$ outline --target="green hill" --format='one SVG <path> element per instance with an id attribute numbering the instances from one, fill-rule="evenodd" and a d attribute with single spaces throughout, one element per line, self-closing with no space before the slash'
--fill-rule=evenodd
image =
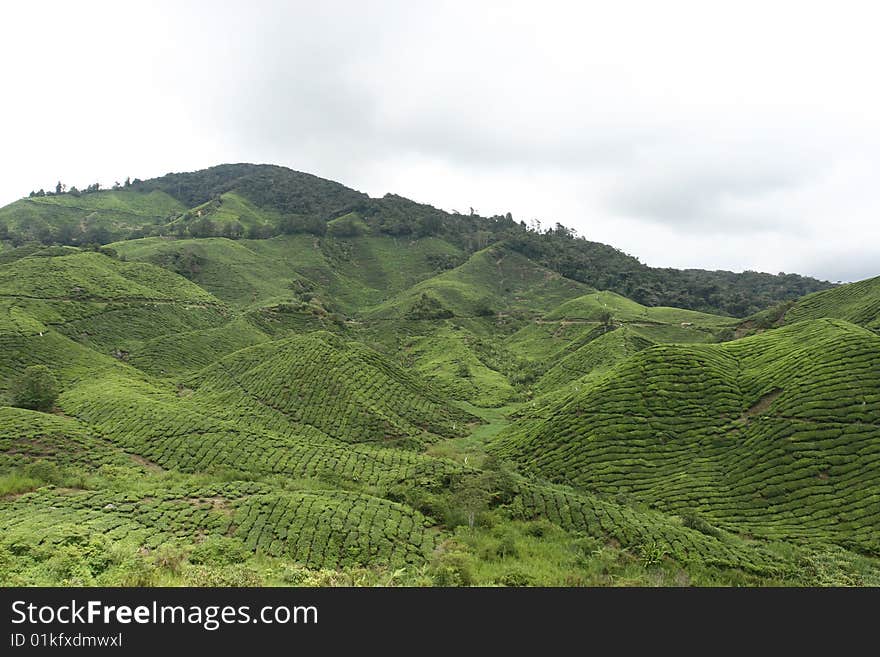
<path id="1" fill-rule="evenodd" d="M 315 333 L 259 345 L 238 351 L 205 370 L 189 383 L 195 391 L 191 399 L 195 403 L 222 408 L 225 414 L 240 417 L 244 414 L 267 415 L 270 422 L 286 421 L 313 427 L 330 436 L 346 442 L 391 442 L 405 438 L 427 440 L 463 434 L 467 421 L 473 419 L 463 412 L 445 405 L 441 396 L 420 381 L 379 354 L 357 343 L 349 343 L 329 334 Z"/>
<path id="2" fill-rule="evenodd" d="M 405 240 L 384 236 L 365 236 L 353 242 L 329 240 L 321 241 L 310 235 L 287 235 L 263 240 L 232 240 L 224 238 L 173 240 L 154 238 L 116 243 L 112 247 L 129 260 L 149 262 L 167 268 L 192 280 L 228 303 L 243 306 L 261 306 L 315 299 L 351 312 L 380 301 L 436 273 L 439 260 L 461 257 L 458 249 L 436 238 Z"/>
<path id="3" fill-rule="evenodd" d="M 568 299 L 589 291 L 587 287 L 536 265 L 519 254 L 505 249 L 492 247 L 475 254 L 460 266 L 421 282 L 371 311 L 369 319 L 399 318 L 436 320 L 452 317 L 487 317 L 498 314 L 535 314 L 548 309 Z"/>
<path id="4" fill-rule="evenodd" d="M 0 298 L 29 298 L 37 300 L 49 300 L 144 301 L 216 304 L 217 300 L 197 286 L 160 268 L 142 264 L 121 262 L 97 253 L 79 252 L 64 256 L 24 258 L 0 267 Z"/>
<path id="5" fill-rule="evenodd" d="M 76 195 L 70 194 L 25 198 L 0 209 L 0 224 L 7 233 L 22 241 L 29 240 L 75 244 L 95 243 L 104 244 L 124 236 L 132 235 L 152 226 L 165 224 L 184 211 L 186 207 L 169 195 L 157 190 L 149 193 L 138 193 L 131 191 L 107 191 Z"/>
<path id="6" fill-rule="evenodd" d="M 880 401 L 880 338 L 856 326 L 835 319 L 802 322 L 769 333 L 721 345 L 701 346 L 661 346 L 643 350 L 542 416 L 509 428 L 496 442 L 492 451 L 515 460 L 530 472 L 590 491 L 628 496 L 678 514 L 699 512 L 717 525 L 732 532 L 772 538 L 818 538 L 877 552 L 877 531 L 880 515 L 877 460 Z"/>
<path id="7" fill-rule="evenodd" d="M 277 211 L 305 215 L 340 216 L 345 209 L 362 202 L 369 197 L 337 183 L 309 174 L 274 165 L 234 164 L 224 164 L 200 171 L 183 173 L 170 173 L 158 178 L 145 181 L 134 181 L 133 190 L 141 192 L 163 191 L 188 207 L 195 207 L 234 190 L 260 207 L 273 208 Z"/>
<path id="8" fill-rule="evenodd" d="M 612 321 L 631 323 L 692 325 L 698 328 L 713 328 L 729 326 L 734 322 L 730 318 L 677 308 L 647 307 L 612 292 L 605 291 L 588 294 L 562 304 L 546 315 L 547 320 L 590 321 L 600 321 L 607 313 Z"/>
<path id="9" fill-rule="evenodd" d="M 880 340 L 878 278 L 838 288 L 800 276 L 650 268 L 612 247 L 578 238 L 562 226 L 534 231 L 511 217 L 450 213 L 391 194 L 376 199 L 329 180 L 270 165 L 234 164 L 128 183 L 114 190 L 32 195 L 0 210 L 0 583 L 31 586 L 484 585 L 880 585 Z"/>
<path id="10" fill-rule="evenodd" d="M 17 245 L 30 242 L 79 246 L 148 237 L 202 238 L 212 237 L 265 239 L 283 234 L 298 234 L 357 243 L 359 235 L 386 236 L 401 239 L 436 237 L 468 256 L 491 245 L 503 246 L 568 279 L 581 282 L 589 288 L 612 291 L 650 306 L 670 306 L 742 317 L 805 294 L 830 287 L 828 283 L 796 275 L 652 268 L 612 247 L 573 236 L 572 231 L 561 226 L 543 232 L 531 230 L 508 214 L 488 217 L 450 213 L 391 194 L 374 199 L 338 183 L 274 165 L 226 164 L 195 172 L 175 173 L 98 192 L 91 186 L 84 192 L 34 194 L 0 210 L 0 240 Z M 465 258 L 453 258 L 443 264 L 457 265 Z"/>
<path id="11" fill-rule="evenodd" d="M 183 278 L 153 265 L 123 262 L 98 253 L 76 251 L 68 255 L 24 257 L 0 266 L 0 310 L 4 310 L 11 323 L 31 322 L 31 332 L 56 331 L 105 353 L 126 354 L 143 340 L 199 329 L 217 327 L 228 321 L 225 306 L 208 292 Z"/>
<path id="12" fill-rule="evenodd" d="M 854 283 L 837 287 L 830 290 L 809 295 L 798 301 L 785 313 L 785 322 L 790 323 L 808 319 L 827 317 L 843 319 L 880 333 L 880 277 Z"/>
<path id="13" fill-rule="evenodd" d="M 555 389 L 587 376 L 595 376 L 605 372 L 634 354 L 655 344 L 625 326 L 618 329 L 603 333 L 559 360 L 539 379 L 535 386 L 536 390 L 547 391 Z"/>
<path id="14" fill-rule="evenodd" d="M 825 317 L 842 319 L 870 329 L 876 332 L 880 331 L 880 278 L 873 278 L 849 284 L 840 285 L 829 290 L 808 295 L 800 299 L 780 304 L 755 314 L 740 322 L 736 330 L 736 336 L 740 337 L 773 328 L 808 319 L 817 319 Z"/>

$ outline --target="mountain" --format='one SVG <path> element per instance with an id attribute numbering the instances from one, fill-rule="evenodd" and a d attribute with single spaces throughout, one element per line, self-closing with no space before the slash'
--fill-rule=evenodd
<path id="1" fill-rule="evenodd" d="M 491 245 L 500 243 L 552 271 L 596 289 L 612 291 L 649 306 L 670 306 L 743 317 L 783 301 L 831 287 L 828 283 L 797 275 L 651 268 L 612 247 L 572 236 L 574 232 L 558 224 L 544 232 L 531 230 L 508 215 L 491 217 L 452 214 L 390 194 L 380 200 L 316 176 L 272 165 L 226 164 L 195 172 L 175 173 L 102 191 L 90 186 L 91 191 L 30 196 L 0 210 L 0 239 L 17 246 L 31 241 L 79 246 L 152 236 L 249 238 L 262 239 L 281 234 L 351 237 L 361 233 L 402 238 L 438 237 L 469 255 Z M 436 267 L 461 264 L 461 257 L 435 258 Z"/>
<path id="2" fill-rule="evenodd" d="M 452 214 L 396 196 L 374 199 L 334 182 L 276 166 L 239 164 L 127 183 L 115 189 L 32 195 L 0 210 L 0 583 L 27 585 L 670 585 L 880 585 L 880 378 L 880 338 L 877 334 L 878 279 L 836 287 L 799 276 L 650 268 L 611 247 L 574 237 L 565 227 L 531 231 L 511 218 Z"/>

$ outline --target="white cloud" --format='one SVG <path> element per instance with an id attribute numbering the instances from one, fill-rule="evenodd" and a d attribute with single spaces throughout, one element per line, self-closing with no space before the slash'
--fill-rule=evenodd
<path id="1" fill-rule="evenodd" d="M 797 271 L 840 280 L 880 274 L 880 189 L 874 180 L 880 167 L 880 89 L 873 82 L 880 49 L 874 34 L 878 13 L 871 3 L 740 2 L 450 3 L 218 3 L 199 2 L 138 5 L 31 2 L 7 6 L 0 49 L 4 90 L 0 202 L 7 202 L 60 178 L 77 185 L 191 169 L 229 161 L 275 162 L 337 180 L 376 195 L 390 191 L 445 207 L 567 223 L 594 240 L 607 241 L 653 265 Z"/>

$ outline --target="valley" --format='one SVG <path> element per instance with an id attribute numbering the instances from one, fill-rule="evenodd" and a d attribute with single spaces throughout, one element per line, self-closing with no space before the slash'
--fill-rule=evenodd
<path id="1" fill-rule="evenodd" d="M 269 585 L 536 586 L 880 585 L 880 278 L 837 286 L 801 276 L 653 269 L 610 247 L 574 237 L 560 227 L 539 233 L 510 218 L 452 214 L 391 195 L 376 200 L 331 181 L 267 165 L 224 165 L 203 171 L 165 176 L 112 190 L 25 198 L 0 210 L 0 580 L 4 585 L 247 586 Z"/>

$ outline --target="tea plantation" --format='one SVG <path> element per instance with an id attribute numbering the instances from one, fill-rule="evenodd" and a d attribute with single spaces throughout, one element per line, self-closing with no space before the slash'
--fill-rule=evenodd
<path id="1" fill-rule="evenodd" d="M 32 195 L 0 210 L 0 585 L 220 586 L 307 585 L 505 586 L 880 585 L 880 278 L 836 287 L 801 277 L 651 269 L 609 247 L 576 239 L 564 231 L 535 232 L 505 217 L 451 214 L 390 195 L 376 200 L 332 182 L 278 167 L 228 165 L 132 183 L 114 190 Z"/>

